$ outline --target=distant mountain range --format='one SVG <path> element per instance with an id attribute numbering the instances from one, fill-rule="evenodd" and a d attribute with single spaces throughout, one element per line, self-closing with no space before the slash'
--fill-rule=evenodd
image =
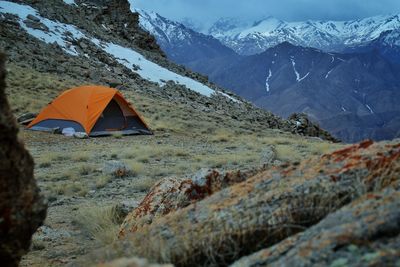
<path id="1" fill-rule="evenodd" d="M 400 15 L 391 15 L 389 16 L 378 16 L 359 20 L 347 21 L 316 21 L 294 22 L 287 22 L 271 17 L 265 19 L 257 22 L 250 26 L 233 19 L 222 19 L 218 21 L 209 29 L 208 33 L 218 39 L 224 44 L 242 55 L 251 55 L 263 52 L 267 49 L 286 41 L 298 46 L 318 48 L 324 51 L 334 52 L 342 52 L 353 48 L 370 46 L 370 43 L 382 37 L 382 41 L 387 45 L 396 46 L 400 45 L 399 33 L 400 27 Z M 390 32 L 389 36 L 386 35 Z"/>
<path id="2" fill-rule="evenodd" d="M 353 142 L 368 138 L 379 140 L 400 137 L 400 23 L 399 16 L 382 16 L 347 22 L 336 22 L 330 21 L 285 22 L 271 17 L 248 26 L 245 22 L 233 19 L 220 19 L 208 30 L 209 36 L 190 29 L 180 23 L 169 20 L 157 14 L 138 10 L 140 14 L 140 25 L 154 35 L 162 48 L 170 59 L 187 67 L 209 76 L 210 80 L 240 95 L 261 107 L 285 117 L 294 112 L 302 112 L 306 113 L 325 128 L 344 141 Z"/>

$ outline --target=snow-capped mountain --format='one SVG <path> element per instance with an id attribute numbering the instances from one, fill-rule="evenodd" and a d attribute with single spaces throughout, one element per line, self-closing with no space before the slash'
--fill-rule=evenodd
<path id="1" fill-rule="evenodd" d="M 340 52 L 352 47 L 365 46 L 369 43 L 377 39 L 383 34 L 389 31 L 395 31 L 400 29 L 400 15 L 390 15 L 386 16 L 377 16 L 358 20 L 348 21 L 321 21 L 287 22 L 271 17 L 265 19 L 257 22 L 250 26 L 230 20 L 224 19 L 216 22 L 209 30 L 209 34 L 213 36 L 238 53 L 244 55 L 250 55 L 262 52 L 285 41 L 289 42 L 295 45 L 317 48 L 326 51 L 333 51 Z M 386 40 L 391 46 L 399 45 L 399 39 L 386 38 Z"/>
<path id="2" fill-rule="evenodd" d="M 132 11 L 138 13 L 140 26 L 151 34 L 156 37 L 158 43 L 167 55 L 169 59 L 179 64 L 190 65 L 199 60 L 211 59 L 218 57 L 234 56 L 235 52 L 222 44 L 218 40 L 211 36 L 200 33 L 188 28 L 181 23 L 170 20 L 154 12 L 147 12 L 140 9 L 132 8 Z"/>

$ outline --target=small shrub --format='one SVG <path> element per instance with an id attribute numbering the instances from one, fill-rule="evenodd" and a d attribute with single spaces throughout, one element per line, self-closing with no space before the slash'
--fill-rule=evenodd
<path id="1" fill-rule="evenodd" d="M 156 181 L 149 177 L 145 177 L 141 178 L 136 178 L 133 183 L 133 187 L 135 190 L 142 191 L 148 191 L 156 182 Z"/>
<path id="2" fill-rule="evenodd" d="M 38 167 L 41 168 L 47 168 L 51 166 L 51 162 L 41 162 L 43 163 L 39 163 Z"/>
<path id="3" fill-rule="evenodd" d="M 81 207 L 78 210 L 74 221 L 80 226 L 83 231 L 87 233 L 90 237 L 101 243 L 105 245 L 110 244 L 116 240 L 119 229 L 118 221 L 120 221 L 119 215 L 116 211 L 114 206 L 100 207 L 96 204 L 94 205 L 89 205 Z"/>
<path id="4" fill-rule="evenodd" d="M 104 187 L 111 181 L 111 177 L 106 175 L 103 175 L 99 177 L 96 177 L 96 184 L 95 184 L 97 189 L 103 188 Z"/>
<path id="5" fill-rule="evenodd" d="M 82 165 L 81 165 L 79 169 L 79 174 L 83 175 L 87 175 L 91 174 L 94 170 L 95 169 L 91 166 L 86 164 Z"/>

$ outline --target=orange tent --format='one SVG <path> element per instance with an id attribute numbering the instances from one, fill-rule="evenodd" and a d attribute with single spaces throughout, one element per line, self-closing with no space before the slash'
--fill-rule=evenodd
<path id="1" fill-rule="evenodd" d="M 116 89 L 100 86 L 83 86 L 70 89 L 64 92 L 43 109 L 40 113 L 27 127 L 33 130 L 41 130 L 48 131 L 57 128 L 61 130 L 65 128 L 72 128 L 77 132 L 84 132 L 91 136 L 109 135 L 117 131 L 123 134 L 152 134 L 149 128 L 140 115 L 129 102 L 127 102 L 120 92 Z"/>

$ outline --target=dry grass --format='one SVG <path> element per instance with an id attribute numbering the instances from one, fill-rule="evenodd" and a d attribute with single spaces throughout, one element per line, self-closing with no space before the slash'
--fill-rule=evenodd
<path id="1" fill-rule="evenodd" d="M 70 88 L 79 84 L 79 82 L 69 78 L 64 77 L 61 75 L 45 74 L 29 69 L 20 67 L 14 64 L 8 64 L 8 78 L 7 76 L 8 89 L 7 94 L 13 111 L 18 114 L 30 111 L 31 112 L 39 112 L 48 102 L 59 94 L 64 90 Z"/>
<path id="2" fill-rule="evenodd" d="M 79 170 L 79 174 L 83 175 L 87 175 L 92 174 L 95 170 L 96 169 L 92 166 L 86 163 L 81 165 L 80 165 L 78 169 Z"/>
<path id="3" fill-rule="evenodd" d="M 119 227 L 118 221 L 121 221 L 117 214 L 114 206 L 100 207 L 95 204 L 93 205 L 88 205 L 79 207 L 75 218 L 75 222 L 80 226 L 82 230 L 92 238 L 104 245 L 110 244 L 116 240 Z"/>
<path id="4" fill-rule="evenodd" d="M 134 178 L 134 179 L 133 183 L 132 188 L 138 191 L 147 191 L 158 181 L 154 179 L 149 177 L 143 177 L 141 178 Z"/>
<path id="5" fill-rule="evenodd" d="M 73 181 L 75 182 L 64 182 L 55 184 L 50 186 L 50 192 L 51 192 L 56 195 L 78 196 L 82 196 L 82 197 L 86 196 L 88 192 L 88 187 L 87 189 L 86 185 L 81 182 L 77 181 Z"/>
<path id="6" fill-rule="evenodd" d="M 105 187 L 112 179 L 112 177 L 108 175 L 102 175 L 98 177 L 96 177 L 96 181 L 95 184 L 97 189 L 100 189 Z"/>

